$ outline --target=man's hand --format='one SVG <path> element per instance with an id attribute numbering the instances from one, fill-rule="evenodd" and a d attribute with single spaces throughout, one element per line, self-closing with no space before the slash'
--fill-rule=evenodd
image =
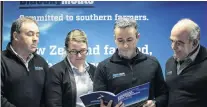
<path id="1" fill-rule="evenodd" d="M 100 100 L 101 104 L 100 102 L 100 107 L 108 107 L 112 107 L 112 102 L 114 101 L 110 100 L 107 105 L 107 106 L 104 105 L 104 102 L 101 98 Z M 120 102 L 114 107 L 124 107 L 124 104 L 121 102 Z"/>
<path id="2" fill-rule="evenodd" d="M 149 100 L 146 102 L 147 103 L 142 106 L 144 107 L 156 107 L 155 101 L 151 100 Z"/>

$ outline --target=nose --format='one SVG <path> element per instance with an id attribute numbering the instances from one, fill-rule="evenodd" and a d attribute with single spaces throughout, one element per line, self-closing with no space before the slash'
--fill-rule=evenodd
<path id="1" fill-rule="evenodd" d="M 128 44 L 126 43 L 124 43 L 124 48 L 128 48 Z"/>
<path id="2" fill-rule="evenodd" d="M 82 55 L 79 53 L 77 53 L 77 57 L 81 57 Z"/>
<path id="3" fill-rule="evenodd" d="M 36 35 L 33 36 L 33 41 L 36 42 L 40 41 L 39 40 L 39 37 Z"/>
<path id="4" fill-rule="evenodd" d="M 172 42 L 171 47 L 174 51 L 175 50 L 177 49 L 176 43 L 174 42 Z"/>

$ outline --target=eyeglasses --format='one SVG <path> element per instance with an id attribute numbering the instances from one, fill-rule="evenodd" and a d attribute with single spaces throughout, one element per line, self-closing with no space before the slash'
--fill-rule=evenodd
<path id="1" fill-rule="evenodd" d="M 78 55 L 79 52 L 81 55 L 83 55 L 87 54 L 88 50 L 79 50 L 81 51 L 75 50 L 69 50 L 71 51 L 67 51 L 72 55 Z"/>

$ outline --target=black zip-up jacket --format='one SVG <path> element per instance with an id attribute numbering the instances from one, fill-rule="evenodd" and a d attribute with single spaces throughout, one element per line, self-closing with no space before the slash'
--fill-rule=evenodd
<path id="1" fill-rule="evenodd" d="M 10 43 L 9 43 L 6 50 L 2 52 L 1 57 L 1 107 L 41 107 L 44 103 L 44 91 L 45 75 L 48 69 L 48 65 L 46 61 L 40 56 L 34 53 L 34 56 L 29 62 L 28 66 L 29 72 L 23 62 L 16 56 L 13 52 L 10 47 Z"/>
<path id="2" fill-rule="evenodd" d="M 169 89 L 169 98 L 168 102 L 169 102 L 167 107 L 207 107 L 207 49 L 202 46 L 200 46 L 200 49 L 195 59 L 190 65 L 183 69 L 183 71 L 178 75 L 177 76 L 177 71 L 176 62 L 172 56 L 167 62 L 166 65 L 166 82 Z"/>
<path id="3" fill-rule="evenodd" d="M 56 64 L 50 68 L 48 74 L 47 73 L 46 88 L 46 107 L 76 107 L 76 85 L 74 75 L 71 67 L 66 57 L 64 60 Z M 95 70 L 95 66 L 89 64 L 90 68 L 88 71 L 88 72 L 93 82 L 93 78 Z"/>
<path id="4" fill-rule="evenodd" d="M 116 50 L 116 52 L 109 58 L 105 60 L 100 63 L 99 64 L 96 70 L 94 80 L 94 91 L 108 91 L 117 94 L 122 91 L 135 86 L 143 84 L 147 82 L 150 82 L 150 92 L 149 99 L 155 99 L 156 101 L 156 107 L 165 107 L 167 102 L 167 91 L 161 68 L 159 62 L 154 57 L 146 55 L 140 52 L 133 58 L 129 60 L 122 58 L 118 55 L 118 50 Z M 121 74 L 120 76 L 116 77 L 113 76 L 117 74 Z M 132 105 L 132 107 L 138 106 L 136 105 Z"/>

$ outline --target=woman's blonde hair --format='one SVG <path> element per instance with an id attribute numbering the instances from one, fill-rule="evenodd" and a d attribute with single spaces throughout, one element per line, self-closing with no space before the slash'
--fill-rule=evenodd
<path id="1" fill-rule="evenodd" d="M 70 42 L 73 41 L 84 43 L 86 43 L 87 47 L 88 46 L 88 42 L 87 37 L 84 31 L 77 29 L 75 29 L 71 31 L 67 34 L 67 36 L 65 40 L 65 49 L 68 49 L 69 47 Z"/>

